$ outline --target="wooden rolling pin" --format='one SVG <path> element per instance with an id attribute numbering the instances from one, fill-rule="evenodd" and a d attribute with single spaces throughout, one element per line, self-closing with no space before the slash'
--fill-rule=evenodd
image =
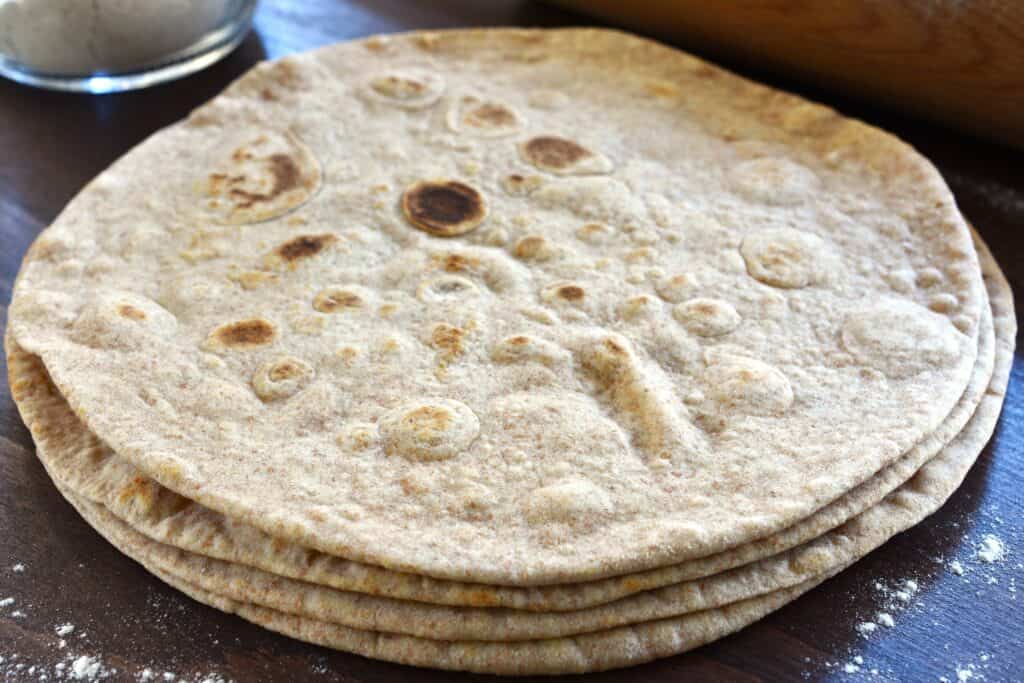
<path id="1" fill-rule="evenodd" d="M 654 35 L 679 39 L 684 46 L 726 53 L 842 92 L 866 95 L 915 114 L 935 119 L 1024 149 L 1024 0 L 777 0 L 708 2 L 704 0 L 559 0 L 563 4 Z"/>

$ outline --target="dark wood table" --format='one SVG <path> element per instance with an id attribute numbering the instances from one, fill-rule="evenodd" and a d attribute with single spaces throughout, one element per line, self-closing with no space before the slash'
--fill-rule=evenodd
<path id="1" fill-rule="evenodd" d="M 1006 404 L 997 433 L 962 487 L 940 512 L 799 600 L 744 631 L 694 652 L 623 671 L 592 676 L 593 680 L 829 680 L 956 681 L 969 672 L 988 681 L 1024 680 L 1024 500 L 1024 357 L 1018 351 Z M 33 456 L 33 445 L 4 386 L 0 393 L 0 655 L 0 680 L 35 680 L 66 678 L 71 661 L 82 655 L 96 657 L 114 680 L 136 680 L 144 668 L 192 681 L 214 672 L 226 680 L 445 681 L 463 677 L 376 662 L 287 639 L 198 604 L 168 588 L 104 542 L 64 503 Z M 88 180 L 153 131 L 184 116 L 260 59 L 372 33 L 415 28 L 480 25 L 557 25 L 591 23 L 586 18 L 526 2 L 341 2 L 263 2 L 253 34 L 226 60 L 188 79 L 136 93 L 97 97 L 49 93 L 0 81 L 0 302 L 7 303 L 20 258 L 35 236 Z M 1024 173 L 1023 154 L 762 74 L 750 64 L 731 64 L 741 72 L 804 93 L 900 134 L 938 164 L 966 215 L 989 242 L 1019 295 L 1024 296 Z M 1002 562 L 986 563 L 976 558 L 976 545 L 990 532 L 1004 541 L 1010 555 Z M 908 579 L 916 581 L 920 589 L 906 606 L 877 586 L 898 586 Z M 884 610 L 895 622 L 865 637 L 856 627 Z M 55 631 L 60 624 L 73 623 L 74 631 L 62 636 Z M 953 559 L 962 563 L 962 576 L 949 569 Z"/>

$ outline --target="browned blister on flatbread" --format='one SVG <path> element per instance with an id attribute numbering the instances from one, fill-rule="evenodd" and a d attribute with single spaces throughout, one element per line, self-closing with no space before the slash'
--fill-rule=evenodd
<path id="1" fill-rule="evenodd" d="M 302 205 L 316 193 L 321 183 L 321 166 L 310 149 L 294 134 L 266 130 L 250 132 L 243 136 L 235 136 L 240 141 L 223 155 L 201 181 L 201 207 L 219 222 L 237 225 L 265 221 L 278 217 Z"/>
<path id="2" fill-rule="evenodd" d="M 485 200 L 478 190 L 463 182 L 452 180 L 420 181 L 406 189 L 402 196 L 401 203 L 402 210 L 406 218 L 413 226 L 430 234 L 441 237 L 454 237 L 470 232 L 480 225 L 486 217 L 488 209 Z"/>

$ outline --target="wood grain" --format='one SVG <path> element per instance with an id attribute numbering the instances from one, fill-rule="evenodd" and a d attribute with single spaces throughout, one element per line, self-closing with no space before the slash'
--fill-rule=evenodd
<path id="1" fill-rule="evenodd" d="M 786 608 L 736 635 L 688 654 L 619 672 L 590 676 L 594 681 L 786 681 L 790 680 L 955 681 L 957 668 L 973 667 L 989 681 L 1020 681 L 1024 670 L 1021 609 L 1024 604 L 1024 381 L 1024 360 L 1018 353 L 999 431 L 962 487 L 940 512 Z M 38 681 L 42 672 L 55 681 L 54 666 L 82 655 L 99 656 L 105 667 L 118 669 L 110 680 L 134 681 L 146 667 L 194 681 L 211 672 L 236 681 L 329 681 L 346 682 L 494 680 L 385 664 L 292 641 L 195 603 L 168 588 L 105 543 L 62 500 L 35 459 L 31 441 L 0 378 L 0 600 L 14 597 L 14 604 L 0 608 L 0 681 Z M 53 94 L 0 82 L 0 302 L 7 302 L 20 259 L 31 240 L 88 180 L 152 131 L 185 115 L 259 59 L 378 31 L 457 25 L 579 25 L 588 19 L 523 2 L 339 2 L 316 0 L 299 3 L 263 1 L 257 19 L 257 31 L 227 60 L 186 80 L 135 93 L 100 97 Z M 1024 292 L 1024 172 L 1017 153 L 909 119 L 815 93 L 832 105 L 898 133 L 933 159 L 947 178 L 964 212 L 986 237 L 1018 293 Z M 909 608 L 891 610 L 896 626 L 862 638 L 855 626 L 887 607 L 874 582 L 895 583 L 913 577 L 922 588 Z M 996 533 L 1010 546 L 1010 559 L 990 566 L 974 560 L 975 545 L 985 533 Z M 62 649 L 55 627 L 66 622 L 76 625 Z M 954 557 L 963 562 L 967 574 L 958 577 L 947 568 Z M 842 666 L 863 658 L 863 671 L 846 674 Z"/>
<path id="2" fill-rule="evenodd" d="M 1024 147 L 1024 5 L 1015 0 L 769 0 L 758 2 L 720 2 L 711 4 L 697 0 L 563 0 L 565 4 L 659 35 L 684 40 L 692 45 L 731 55 L 749 65 L 799 77 L 822 87 L 881 100 L 901 109 L 944 121 L 983 136 Z"/>

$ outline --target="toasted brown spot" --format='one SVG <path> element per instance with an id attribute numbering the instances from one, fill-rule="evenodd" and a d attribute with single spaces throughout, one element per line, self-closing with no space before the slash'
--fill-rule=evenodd
<path id="1" fill-rule="evenodd" d="M 327 234 L 298 236 L 281 245 L 275 249 L 275 253 L 284 261 L 290 263 L 314 256 L 329 245 L 337 241 L 337 237 L 329 233 Z"/>
<path id="2" fill-rule="evenodd" d="M 585 294 L 583 289 L 579 286 L 575 285 L 565 285 L 558 288 L 557 292 L 558 296 L 568 301 L 579 301 L 583 299 Z"/>
<path id="3" fill-rule="evenodd" d="M 269 370 L 268 377 L 275 382 L 280 382 L 289 379 L 301 376 L 304 370 L 297 364 L 289 360 L 285 360 L 273 365 Z"/>
<path id="4" fill-rule="evenodd" d="M 144 502 L 147 498 L 152 499 L 152 488 L 147 480 L 140 476 L 136 476 L 129 483 L 121 488 L 118 498 L 121 503 L 127 503 L 135 499 L 142 499 Z"/>
<path id="5" fill-rule="evenodd" d="M 592 152 L 577 143 L 567 139 L 551 136 L 540 136 L 527 141 L 523 147 L 525 155 L 530 162 L 541 168 L 564 169 L 569 167 L 586 157 L 592 156 Z"/>
<path id="6" fill-rule="evenodd" d="M 463 349 L 462 342 L 466 335 L 466 330 L 444 323 L 440 323 L 434 327 L 431 338 L 432 344 L 440 350 L 444 351 L 447 357 L 451 358 L 462 353 Z"/>
<path id="7" fill-rule="evenodd" d="M 252 290 L 268 282 L 272 282 L 277 280 L 277 275 L 263 271 L 256 270 L 254 271 L 249 271 L 233 272 L 228 274 L 228 278 L 237 283 L 245 290 Z"/>
<path id="8" fill-rule="evenodd" d="M 144 320 L 146 316 L 145 312 L 133 306 L 126 304 L 121 304 L 117 309 L 119 314 L 124 317 L 134 320 Z"/>
<path id="9" fill-rule="evenodd" d="M 553 253 L 550 245 L 544 236 L 537 235 L 529 235 L 518 240 L 514 247 L 513 253 L 520 259 L 541 261 L 549 259 Z"/>
<path id="10" fill-rule="evenodd" d="M 443 181 L 423 181 L 415 184 L 406 190 L 402 197 L 402 209 L 407 219 L 416 227 L 436 236 L 450 237 L 467 233 L 477 227 L 486 217 L 487 209 L 483 198 L 478 191 L 468 185 L 457 181 L 447 180 Z"/>
<path id="11" fill-rule="evenodd" d="M 428 405 L 416 409 L 406 414 L 402 421 L 414 429 L 414 433 L 429 445 L 438 445 L 443 437 L 443 433 L 452 422 L 452 415 L 450 411 L 442 407 Z"/>
<path id="12" fill-rule="evenodd" d="M 473 269 L 479 267 L 480 263 L 479 259 L 465 256 L 458 254 L 449 254 L 440 258 L 440 267 L 445 271 L 451 273 L 468 271 Z"/>
<path id="13" fill-rule="evenodd" d="M 265 345 L 273 341 L 276 336 L 276 327 L 265 319 L 255 318 L 230 323 L 217 328 L 212 334 L 213 338 L 222 345 L 226 347 L 243 348 Z"/>
<path id="14" fill-rule="evenodd" d="M 614 340 L 609 338 L 604 341 L 604 345 L 609 351 L 616 355 L 627 355 L 627 350 Z"/>
<path id="15" fill-rule="evenodd" d="M 409 477 L 403 477 L 399 482 L 404 494 L 409 495 L 420 494 L 429 491 L 429 488 L 422 481 L 417 478 Z"/>
<path id="16" fill-rule="evenodd" d="M 379 93 L 386 96 L 402 99 L 407 99 L 422 94 L 427 88 L 426 84 L 413 78 L 395 75 L 390 75 L 373 80 L 371 87 Z"/>
<path id="17" fill-rule="evenodd" d="M 280 153 L 272 155 L 266 159 L 266 163 L 273 177 L 272 185 L 269 191 L 265 193 L 256 193 L 238 188 L 232 188 L 229 193 L 234 199 L 238 200 L 238 208 L 251 208 L 255 203 L 271 201 L 284 193 L 297 187 L 301 184 L 302 174 L 298 165 L 292 157 L 286 154 Z M 237 160 L 240 154 L 246 159 L 251 159 L 252 155 L 239 148 L 232 157 Z M 244 182 L 245 176 L 237 176 L 230 179 L 234 182 Z M 211 175 L 211 183 L 215 182 Z"/>
<path id="18" fill-rule="evenodd" d="M 360 354 L 358 349 L 350 346 L 346 346 L 339 349 L 336 354 L 346 366 L 352 366 Z"/>
<path id="19" fill-rule="evenodd" d="M 671 98 L 679 95 L 679 88 L 674 84 L 663 81 L 651 81 L 646 83 L 644 87 L 648 93 L 656 97 Z"/>
<path id="20" fill-rule="evenodd" d="M 481 128 L 497 128 L 515 126 L 517 122 L 517 118 L 514 112 L 504 106 L 491 103 L 484 103 L 472 109 L 463 116 L 463 121 L 468 125 Z"/>
<path id="21" fill-rule="evenodd" d="M 509 338 L 506 343 L 511 345 L 520 346 L 528 345 L 530 342 L 530 338 L 525 336 L 520 335 Z"/>
<path id="22" fill-rule="evenodd" d="M 350 309 L 362 307 L 364 302 L 357 294 L 348 290 L 336 288 L 331 288 L 322 291 L 316 295 L 313 304 L 314 309 L 320 312 L 327 313 L 332 313 L 344 309 Z"/>

